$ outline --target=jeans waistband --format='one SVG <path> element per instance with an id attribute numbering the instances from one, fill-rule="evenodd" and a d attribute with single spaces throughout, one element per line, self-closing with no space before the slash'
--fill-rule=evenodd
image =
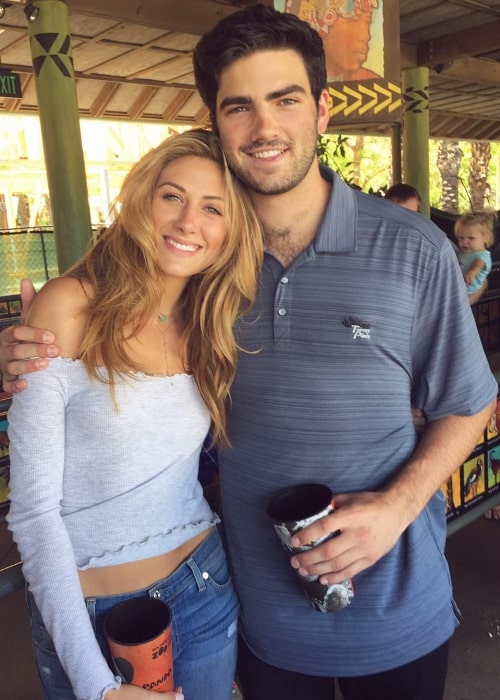
<path id="1" fill-rule="evenodd" d="M 113 605 L 125 599 L 144 596 L 157 597 L 157 591 L 161 588 L 167 588 L 170 600 L 179 595 L 188 587 L 193 584 L 193 576 L 200 591 L 206 586 L 204 577 L 205 569 L 209 570 L 211 566 L 223 553 L 221 539 L 218 531 L 215 527 L 212 532 L 208 535 L 179 567 L 168 576 L 159 580 L 144 588 L 121 594 L 105 596 L 90 597 L 86 598 L 86 602 L 99 600 L 104 603 Z"/>

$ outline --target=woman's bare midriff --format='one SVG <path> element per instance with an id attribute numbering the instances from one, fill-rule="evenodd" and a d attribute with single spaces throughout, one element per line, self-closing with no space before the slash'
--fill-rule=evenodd
<path id="1" fill-rule="evenodd" d="M 133 562 L 104 567 L 87 569 L 79 572 L 80 583 L 84 597 L 95 597 L 127 593 L 143 589 L 168 576 L 176 570 L 208 536 L 213 531 L 208 529 L 184 543 L 173 551 L 154 557 Z"/>

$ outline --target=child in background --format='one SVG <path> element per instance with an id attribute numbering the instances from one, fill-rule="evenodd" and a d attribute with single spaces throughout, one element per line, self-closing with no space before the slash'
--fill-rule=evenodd
<path id="1" fill-rule="evenodd" d="M 469 298 L 481 288 L 491 269 L 492 264 L 491 255 L 488 249 L 494 244 L 494 230 L 495 214 L 491 212 L 472 212 L 460 216 L 455 223 L 454 230 L 459 249 L 458 257 L 466 285 L 466 290 Z"/>

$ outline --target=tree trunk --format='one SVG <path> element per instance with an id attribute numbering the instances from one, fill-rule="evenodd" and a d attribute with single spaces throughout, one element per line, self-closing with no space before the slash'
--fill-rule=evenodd
<path id="1" fill-rule="evenodd" d="M 491 153 L 490 143 L 482 141 L 475 141 L 471 143 L 471 162 L 468 182 L 469 186 L 472 210 L 475 211 L 482 211 L 485 206 L 485 199 L 489 192 L 489 186 L 487 181 L 488 173 L 488 169 Z"/>
<path id="2" fill-rule="evenodd" d="M 364 142 L 364 138 L 360 135 L 356 135 L 352 149 L 353 153 L 352 168 L 353 177 L 352 178 L 352 183 L 359 186 L 363 189 L 363 185 L 361 182 L 361 162 L 363 151 Z"/>
<path id="3" fill-rule="evenodd" d="M 437 165 L 440 173 L 442 184 L 441 205 L 441 209 L 450 213 L 458 213 L 458 176 L 463 155 L 458 141 L 442 139 L 439 144 L 437 159 Z"/>

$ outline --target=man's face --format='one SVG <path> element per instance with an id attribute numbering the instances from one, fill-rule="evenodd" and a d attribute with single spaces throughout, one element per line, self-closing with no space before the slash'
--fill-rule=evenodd
<path id="1" fill-rule="evenodd" d="M 240 180 L 252 191 L 261 194 L 280 194 L 296 187 L 307 176 L 315 162 L 318 133 L 323 131 L 328 123 L 328 92 L 323 92 L 317 105 L 312 95 L 306 70 L 302 58 L 293 50 L 261 51 L 235 61 L 222 71 L 217 97 L 216 120 L 222 144 L 230 167 Z"/>
<path id="2" fill-rule="evenodd" d="M 329 75 L 336 73 L 345 77 L 358 70 L 366 60 L 368 53 L 370 37 L 370 27 L 372 16 L 371 10 L 359 11 L 353 18 L 345 18 L 339 15 L 329 29 L 323 40 L 327 61 Z"/>

